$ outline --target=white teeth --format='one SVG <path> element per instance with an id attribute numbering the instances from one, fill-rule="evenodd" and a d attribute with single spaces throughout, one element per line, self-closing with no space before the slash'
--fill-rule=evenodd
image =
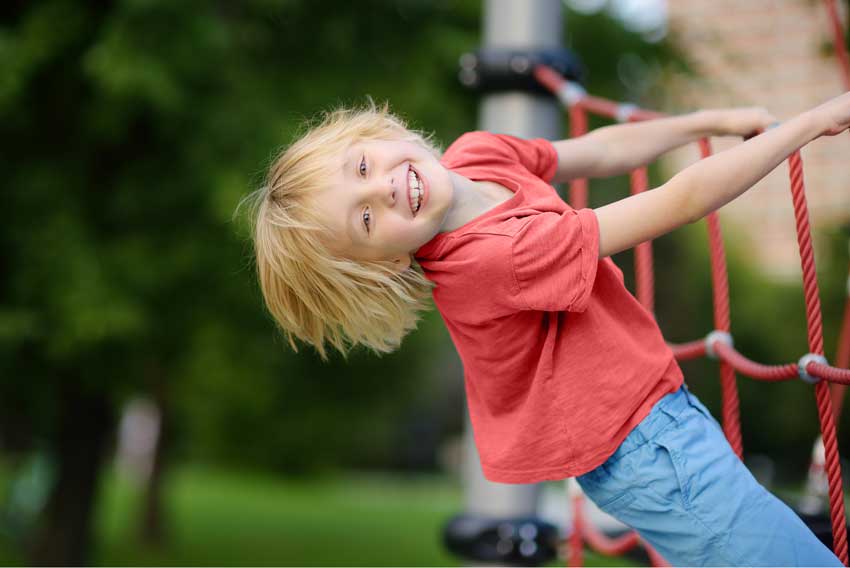
<path id="1" fill-rule="evenodd" d="M 424 193 L 419 179 L 416 173 L 411 169 L 408 174 L 409 198 L 411 209 L 415 214 L 421 206 L 421 197 Z"/>
<path id="2" fill-rule="evenodd" d="M 408 177 L 409 184 L 411 188 L 418 189 L 420 188 L 420 183 L 416 175 L 413 171 L 411 171 Z"/>

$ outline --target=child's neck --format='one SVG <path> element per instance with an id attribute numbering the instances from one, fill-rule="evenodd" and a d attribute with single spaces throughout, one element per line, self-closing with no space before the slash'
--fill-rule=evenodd
<path id="1" fill-rule="evenodd" d="M 462 226 L 478 217 L 512 197 L 514 193 L 498 183 L 487 181 L 473 181 L 455 172 L 449 171 L 450 176 L 453 186 L 453 196 L 452 203 L 439 232 L 450 232 Z"/>

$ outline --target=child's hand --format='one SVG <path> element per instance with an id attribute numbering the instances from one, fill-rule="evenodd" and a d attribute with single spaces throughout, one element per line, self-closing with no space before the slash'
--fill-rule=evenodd
<path id="1" fill-rule="evenodd" d="M 742 108 L 720 109 L 712 112 L 716 113 L 715 122 L 717 126 L 717 134 L 734 136 L 749 137 L 779 121 L 763 107 L 740 107 Z"/>
<path id="2" fill-rule="evenodd" d="M 838 134 L 850 127 L 850 91 L 834 98 L 816 107 L 809 112 L 818 128 L 818 136 L 833 136 Z"/>

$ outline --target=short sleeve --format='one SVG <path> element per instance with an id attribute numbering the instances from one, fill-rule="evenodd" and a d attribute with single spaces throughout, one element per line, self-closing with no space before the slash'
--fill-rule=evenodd
<path id="1" fill-rule="evenodd" d="M 544 181 L 550 182 L 554 176 L 557 168 L 557 152 L 551 142 L 543 138 L 527 139 L 518 138 L 510 135 L 496 134 L 495 137 L 514 152 L 518 161 L 530 172 Z"/>
<path id="2" fill-rule="evenodd" d="M 551 142 L 542 138 L 526 139 L 504 134 L 496 134 L 484 131 L 475 131 L 464 134 L 448 148 L 444 157 L 450 168 L 456 160 L 462 159 L 465 168 L 479 166 L 492 167 L 496 161 L 508 165 L 518 163 L 535 176 L 549 183 L 555 175 L 558 159 L 557 152 Z"/>
<path id="3" fill-rule="evenodd" d="M 570 210 L 561 213 L 547 212 L 529 216 L 527 222 L 514 234 L 512 246 L 512 263 L 519 290 L 519 300 L 524 304 L 521 308 L 532 310 L 581 312 L 585 310 L 594 284 L 598 263 L 599 236 L 597 219 L 592 209 Z"/>

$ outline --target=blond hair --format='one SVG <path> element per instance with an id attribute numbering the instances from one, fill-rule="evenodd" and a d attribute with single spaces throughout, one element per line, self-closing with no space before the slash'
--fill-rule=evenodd
<path id="1" fill-rule="evenodd" d="M 266 305 L 296 353 L 295 337 L 312 345 L 323 359 L 327 361 L 326 342 L 346 357 L 352 347 L 363 345 L 378 353 L 388 353 L 397 348 L 406 333 L 415 328 L 421 312 L 430 308 L 431 282 L 426 279 L 420 266 L 413 260 L 409 269 L 399 272 L 390 261 L 363 261 L 340 258 L 332 253 L 326 244 L 331 229 L 311 204 L 311 197 L 328 184 L 339 157 L 354 142 L 373 139 L 410 141 L 419 144 L 439 157 L 440 152 L 429 137 L 412 130 L 384 104 L 379 107 L 370 100 L 365 107 L 350 109 L 342 108 L 320 114 L 316 123 L 306 125 L 307 131 L 274 159 L 263 187 L 247 198 L 251 203 L 252 230 L 259 282 Z"/>

